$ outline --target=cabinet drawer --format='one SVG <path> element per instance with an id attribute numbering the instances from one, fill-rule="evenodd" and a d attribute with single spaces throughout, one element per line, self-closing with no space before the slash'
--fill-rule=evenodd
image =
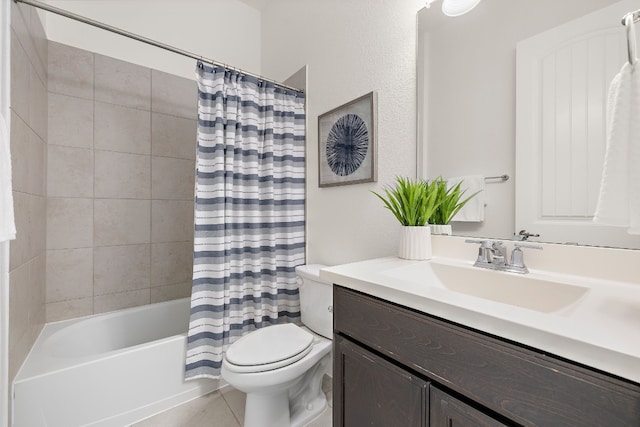
<path id="1" fill-rule="evenodd" d="M 500 340 L 345 288 L 334 286 L 334 327 L 337 334 L 342 334 L 371 348 L 513 421 L 526 426 L 574 426 L 587 427 L 640 426 L 640 386 L 613 378 Z"/>

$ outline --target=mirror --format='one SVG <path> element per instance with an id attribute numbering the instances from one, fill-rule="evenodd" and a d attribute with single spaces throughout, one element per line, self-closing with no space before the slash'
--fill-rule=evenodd
<path id="1" fill-rule="evenodd" d="M 423 9 L 418 12 L 418 95 L 418 170 L 421 177 L 427 178 L 478 175 L 486 177 L 509 175 L 509 180 L 485 180 L 485 199 L 484 222 L 453 222 L 453 234 L 469 236 L 513 239 L 518 227 L 516 220 L 516 185 L 526 181 L 526 176 L 519 176 L 516 166 L 516 95 L 517 89 L 516 52 L 522 41 L 527 40 L 597 11 L 617 5 L 627 11 L 638 9 L 637 0 L 536 0 L 484 0 L 468 14 L 454 18 L 444 16 L 438 8 Z M 623 242 L 606 232 L 604 240 L 595 242 L 583 237 L 591 233 L 563 233 L 566 221 L 553 233 L 542 233 L 539 239 L 529 238 L 534 241 L 640 248 L 640 236 L 633 236 Z M 620 23 L 621 14 L 612 23 L 617 34 L 624 36 L 624 28 Z M 615 76 L 624 62 L 616 60 L 607 66 Z M 519 189 L 518 196 L 519 200 L 535 196 Z M 621 40 L 619 44 L 619 55 L 626 54 L 626 44 Z M 594 173 L 599 183 L 600 169 Z M 529 232 L 536 233 L 532 226 Z"/>

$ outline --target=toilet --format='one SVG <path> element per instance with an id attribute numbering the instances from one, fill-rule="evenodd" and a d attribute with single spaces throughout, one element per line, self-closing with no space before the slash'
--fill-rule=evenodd
<path id="1" fill-rule="evenodd" d="M 324 265 L 315 264 L 295 267 L 299 286 L 302 326 L 291 324 L 281 324 L 258 329 L 244 336 L 229 346 L 223 359 L 221 375 L 230 385 L 246 394 L 245 416 L 244 427 L 302 427 L 323 412 L 327 404 L 326 397 L 322 390 L 323 374 L 331 372 L 331 354 L 333 327 L 332 308 L 333 300 L 331 284 L 319 280 L 319 271 Z"/>

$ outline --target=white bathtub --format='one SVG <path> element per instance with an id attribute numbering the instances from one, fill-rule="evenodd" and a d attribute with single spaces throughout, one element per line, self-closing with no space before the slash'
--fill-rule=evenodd
<path id="1" fill-rule="evenodd" d="M 183 381 L 184 362 L 190 306 L 189 298 L 144 306 L 77 319 L 47 324 L 37 340 L 14 381 L 13 427 L 26 427 L 125 426 L 219 388 L 222 384 L 217 381 L 204 379 Z"/>

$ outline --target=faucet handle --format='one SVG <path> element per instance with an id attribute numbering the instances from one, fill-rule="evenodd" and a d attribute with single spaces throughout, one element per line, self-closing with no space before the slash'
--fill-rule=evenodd
<path id="1" fill-rule="evenodd" d="M 485 240 L 467 239 L 464 243 L 475 243 L 480 244 L 478 251 L 478 256 L 474 265 L 477 266 L 485 266 L 491 264 L 492 260 L 492 255 L 491 251 L 493 243 L 491 240 Z"/>
<path id="2" fill-rule="evenodd" d="M 532 244 L 515 243 L 514 246 L 515 247 L 511 255 L 511 259 L 507 269 L 509 271 L 526 274 L 529 271 L 524 262 L 524 255 L 521 248 L 532 249 L 537 249 L 542 250 L 544 246 Z"/>
<path id="3" fill-rule="evenodd" d="M 521 248 L 536 249 L 543 250 L 543 246 L 534 244 L 522 243 L 514 243 L 514 247 L 517 248 Z"/>
<path id="4" fill-rule="evenodd" d="M 466 238 L 465 243 L 475 243 L 480 244 L 482 248 L 488 249 L 492 248 L 494 242 L 490 240 L 484 239 L 467 239 Z"/>

